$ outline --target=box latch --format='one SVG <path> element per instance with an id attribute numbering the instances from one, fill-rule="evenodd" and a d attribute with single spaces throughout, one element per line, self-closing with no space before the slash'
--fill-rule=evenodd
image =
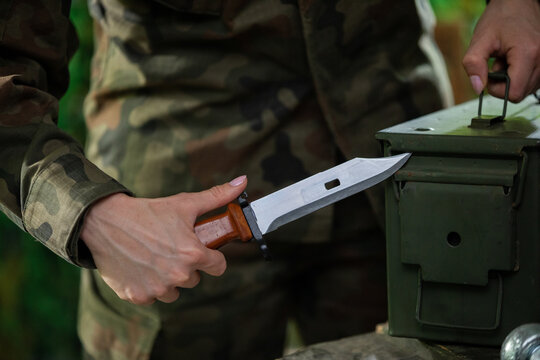
<path id="1" fill-rule="evenodd" d="M 493 80 L 500 81 L 505 81 L 506 83 L 504 102 L 502 113 L 502 115 L 482 115 L 482 107 L 484 91 L 480 92 L 479 100 L 478 115 L 471 119 L 470 127 L 478 129 L 488 129 L 499 123 L 501 123 L 505 120 L 510 84 L 510 79 L 505 70 L 500 72 L 493 72 L 488 74 L 488 78 Z"/>

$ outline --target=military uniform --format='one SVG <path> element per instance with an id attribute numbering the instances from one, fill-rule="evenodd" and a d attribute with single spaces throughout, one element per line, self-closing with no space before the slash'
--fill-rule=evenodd
<path id="1" fill-rule="evenodd" d="M 92 65 L 92 84 L 84 107 L 89 131 L 86 151 L 56 127 L 57 101 L 68 85 L 67 63 L 76 46 L 76 37 L 67 17 L 68 3 L 49 0 L 11 0 L 0 4 L 0 77 L 0 155 L 3 160 L 0 166 L 0 207 L 12 220 L 67 261 L 91 269 L 94 263 L 79 234 L 85 211 L 94 201 L 119 191 L 142 197 L 159 197 L 186 191 L 198 191 L 246 173 L 249 179 L 248 191 L 251 200 L 335 165 L 347 158 L 381 156 L 373 132 L 441 107 L 441 79 L 430 62 L 437 54 L 429 40 L 429 21 L 418 13 L 430 12 L 424 1 L 290 0 L 91 0 L 88 5 L 95 20 L 95 54 Z M 223 249 L 229 264 L 225 275 L 218 278 L 204 277 L 196 289 L 181 289 L 180 299 L 172 304 L 157 303 L 147 308 L 120 301 L 95 270 L 82 270 L 79 332 L 87 357 L 97 359 L 196 358 L 270 358 L 281 354 L 285 322 L 290 315 L 297 319 L 306 342 L 320 341 L 369 330 L 385 318 L 384 251 L 381 228 L 383 203 L 380 190 L 373 189 L 281 228 L 267 237 L 276 260 L 265 264 L 254 246 L 232 244 Z"/>

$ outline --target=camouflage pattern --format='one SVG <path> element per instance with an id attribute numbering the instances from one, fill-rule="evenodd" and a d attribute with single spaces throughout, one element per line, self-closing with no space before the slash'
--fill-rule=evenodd
<path id="1" fill-rule="evenodd" d="M 65 65 L 74 45 L 73 31 L 65 18 L 66 8 L 55 1 L 14 1 L 14 11 L 5 25 L 4 46 L 24 45 L 25 54 L 6 60 L 2 57 L 0 95 L 10 107 L 2 112 L 0 143 L 16 142 L 1 148 L 2 156 L 11 160 L 0 165 L 0 188 L 3 210 L 22 226 L 63 257 L 80 265 L 91 266 L 91 257 L 77 250 L 78 227 L 85 210 L 93 201 L 112 192 L 129 190 L 140 197 L 157 197 L 185 191 L 197 191 L 246 173 L 249 178 L 248 192 L 253 199 L 328 168 L 347 158 L 381 156 L 373 132 L 441 107 L 437 75 L 418 43 L 429 37 L 418 16 L 417 7 L 430 7 L 425 1 L 350 0 L 91 0 L 88 5 L 95 19 L 95 54 L 92 66 L 92 86 L 84 108 L 89 131 L 86 155 L 101 171 L 96 169 L 83 157 L 79 147 L 55 127 L 56 99 L 64 90 L 67 77 Z M 366 330 L 385 317 L 384 252 L 380 228 L 383 210 L 382 192 L 374 189 L 334 207 L 328 207 L 267 236 L 278 260 L 270 264 L 263 263 L 254 247 L 229 245 L 224 249 L 229 265 L 225 276 L 218 278 L 205 277 L 196 289 L 182 290 L 179 302 L 142 307 L 122 302 L 104 283 L 96 271 L 83 271 L 79 332 L 88 359 L 205 358 L 267 358 L 280 355 L 287 316 L 297 316 L 307 342 L 339 337 Z M 41 14 L 48 31 L 33 29 L 32 14 Z M 8 117 L 22 109 L 31 112 L 26 122 Z M 18 79 L 19 66 L 28 66 L 28 76 Z M 27 100 L 35 108 L 12 106 Z M 36 41 L 50 32 L 52 39 Z M 32 30 L 23 43 L 19 38 Z"/>
<path id="2" fill-rule="evenodd" d="M 69 6 L 58 1 L 9 0 L 0 2 L 0 11 L 0 136 L 0 209 L 19 226 L 66 260 L 81 265 L 92 266 L 91 260 L 86 256 L 79 262 L 78 237 L 82 216 L 91 203 L 109 194 L 127 190 L 97 168 L 84 157 L 81 146 L 57 128 L 58 99 L 66 90 L 69 78 L 67 70 L 68 61 L 76 48 L 77 42 L 73 28 L 67 17 Z"/>
<path id="3" fill-rule="evenodd" d="M 434 84 L 436 77 L 417 43 L 423 33 L 414 2 L 380 1 L 299 1 L 267 0 L 207 2 L 201 1 L 102 1 L 89 2 L 96 21 L 96 51 L 92 69 L 93 83 L 85 108 L 89 130 L 87 155 L 95 164 L 139 196 L 154 197 L 185 191 L 197 191 L 246 173 L 249 178 L 248 192 L 253 199 L 332 166 L 348 157 L 381 155 L 373 135 L 375 131 L 441 107 L 440 97 Z M 276 231 L 267 237 L 276 261 L 265 264 L 254 247 L 225 247 L 229 270 L 220 278 L 203 277 L 201 284 L 193 290 L 181 290 L 181 299 L 173 304 L 154 304 L 144 318 L 139 307 L 120 301 L 95 272 L 92 287 L 82 287 L 81 299 L 96 297 L 109 312 L 104 316 L 82 305 L 79 331 L 88 356 L 97 359 L 109 358 L 266 359 L 280 356 L 287 316 L 296 316 L 306 342 L 320 341 L 374 329 L 374 324 L 386 320 L 384 246 L 379 226 L 383 207 L 381 194 L 373 190 L 335 207 L 325 209 Z M 119 314 L 123 318 L 112 325 L 110 319 Z M 116 349 L 129 349 L 122 357 Z M 138 334 L 137 342 L 125 335 Z M 152 332 L 147 324 L 156 324 Z"/>

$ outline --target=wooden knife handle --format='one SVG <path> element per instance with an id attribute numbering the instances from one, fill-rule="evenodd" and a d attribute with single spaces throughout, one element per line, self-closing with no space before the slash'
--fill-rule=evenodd
<path id="1" fill-rule="evenodd" d="M 238 239 L 245 242 L 250 240 L 252 237 L 252 233 L 241 208 L 238 204 L 232 203 L 227 205 L 226 212 L 204 220 L 195 224 L 195 233 L 201 242 L 211 249 L 216 249 L 228 243 Z"/>

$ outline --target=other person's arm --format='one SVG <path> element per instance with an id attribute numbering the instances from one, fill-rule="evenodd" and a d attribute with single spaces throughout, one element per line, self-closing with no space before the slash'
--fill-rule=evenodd
<path id="1" fill-rule="evenodd" d="M 65 260 L 79 266 L 98 269 L 119 296 L 137 303 L 148 303 L 157 298 L 171 302 L 178 294 L 173 286 L 194 286 L 198 280 L 198 269 L 216 275 L 222 274 L 226 266 L 223 255 L 219 251 L 207 249 L 196 241 L 192 225 L 197 215 L 228 202 L 238 196 L 246 185 L 245 177 L 237 186 L 225 185 L 198 194 L 182 194 L 168 198 L 151 200 L 130 198 L 127 189 L 100 170 L 85 158 L 80 144 L 57 127 L 59 98 L 65 93 L 69 81 L 68 62 L 77 47 L 77 38 L 73 27 L 68 18 L 70 0 L 15 0 L 0 2 L 0 209 L 16 224 Z M 84 242 L 80 239 L 84 231 Z"/>
<path id="2" fill-rule="evenodd" d="M 473 88 L 478 95 L 486 85 L 489 93 L 500 98 L 504 97 L 505 83 L 492 83 L 487 81 L 488 67 L 488 58 L 493 57 L 497 58 L 492 70 L 502 70 L 506 65 L 511 82 L 509 93 L 509 99 L 513 102 L 518 102 L 528 95 L 540 88 L 540 2 L 536 0 L 490 0 L 476 27 L 467 52 L 462 62 L 470 79 Z"/>

